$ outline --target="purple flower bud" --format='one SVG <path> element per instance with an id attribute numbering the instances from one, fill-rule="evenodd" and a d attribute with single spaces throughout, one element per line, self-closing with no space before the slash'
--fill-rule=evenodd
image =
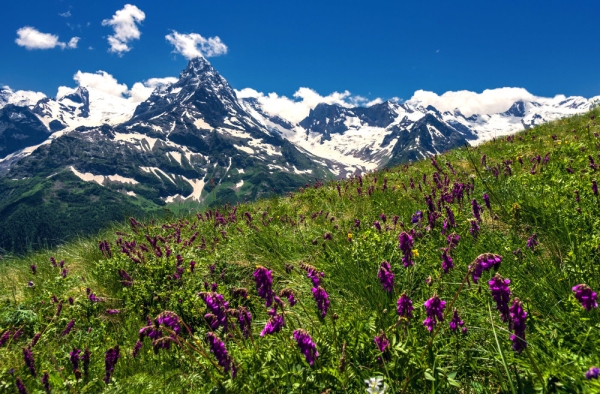
<path id="1" fill-rule="evenodd" d="M 37 266 L 35 264 L 31 264 L 30 267 L 31 270 L 34 275 L 36 274 L 37 270 Z"/>
<path id="2" fill-rule="evenodd" d="M 586 284 L 580 284 L 573 287 L 572 290 L 575 294 L 575 298 L 580 302 L 583 308 L 587 311 L 589 311 L 594 308 L 598 308 L 597 299 L 597 292 L 592 291 L 592 289 Z"/>
<path id="3" fill-rule="evenodd" d="M 446 302 L 442 300 L 435 293 L 434 296 L 426 301 L 424 304 L 426 311 L 427 318 L 423 321 L 423 325 L 426 326 L 429 331 L 432 332 L 438 321 L 444 321 L 443 311 L 446 305 Z"/>
<path id="4" fill-rule="evenodd" d="M 469 267 L 469 272 L 471 273 L 473 282 L 477 283 L 483 272 L 493 268 L 496 270 L 498 269 L 502 261 L 502 256 L 494 254 L 489 253 L 485 253 L 478 256 Z"/>
<path id="5" fill-rule="evenodd" d="M 266 306 L 268 307 L 272 305 L 273 299 L 274 294 L 272 290 L 272 270 L 268 270 L 266 267 L 258 266 L 253 275 L 255 279 L 257 290 L 258 295 L 266 301 Z"/>
<path id="6" fill-rule="evenodd" d="M 114 371 L 114 368 L 120 356 L 120 350 L 117 344 L 114 348 L 110 348 L 106 351 L 105 356 L 105 375 L 103 379 L 107 386 L 110 382 L 111 377 Z"/>
<path id="7" fill-rule="evenodd" d="M 33 377 L 36 377 L 35 362 L 31 348 L 25 347 L 22 350 L 25 364 L 29 369 Z"/>
<path id="8" fill-rule="evenodd" d="M 404 292 L 399 298 L 397 302 L 397 312 L 400 317 L 408 320 L 412 318 L 413 314 L 412 313 L 414 309 L 413 304 L 409 297 Z"/>
<path id="9" fill-rule="evenodd" d="M 455 308 L 453 313 L 453 317 L 449 324 L 450 330 L 455 332 L 458 328 L 459 327 L 463 327 L 464 323 L 459 316 L 456 308 Z M 466 327 L 463 328 L 463 333 L 465 333 Z"/>
<path id="10" fill-rule="evenodd" d="M 384 332 L 385 331 L 381 331 L 379 336 L 374 336 L 374 341 L 377 347 L 381 353 L 384 353 L 386 349 L 390 346 L 390 342 L 387 338 Z"/>
<path id="11" fill-rule="evenodd" d="M 394 275 L 392 269 L 388 261 L 383 261 L 378 272 L 378 277 L 382 286 L 386 291 L 391 292 L 393 291 L 394 279 Z"/>
<path id="12" fill-rule="evenodd" d="M 488 283 L 492 296 L 496 303 L 496 307 L 501 314 L 502 321 L 507 322 L 509 318 L 509 307 L 508 305 L 510 298 L 511 293 L 509 288 L 510 280 L 504 278 L 497 273 Z"/>
<path id="13" fill-rule="evenodd" d="M 447 274 L 448 273 L 450 269 L 454 268 L 453 261 L 453 260 L 449 254 L 449 248 L 444 248 L 442 255 L 442 267 L 443 271 Z"/>
<path id="14" fill-rule="evenodd" d="M 207 335 L 207 339 L 209 343 L 210 350 L 216 358 L 219 365 L 224 368 L 224 372 L 229 372 L 232 367 L 232 361 L 225 347 L 225 345 L 214 333 L 210 332 Z"/>
<path id="15" fill-rule="evenodd" d="M 586 373 L 585 376 L 587 380 L 596 379 L 598 379 L 600 375 L 600 368 L 596 367 L 590 367 Z"/>
<path id="16" fill-rule="evenodd" d="M 308 332 L 302 329 L 298 329 L 294 331 L 293 336 L 302 354 L 304 354 L 306 360 L 312 368 L 314 364 L 315 359 L 319 356 L 319 354 L 316 348 L 316 345 Z"/>
<path id="17" fill-rule="evenodd" d="M 74 348 L 73 349 L 69 354 L 69 359 L 72 365 L 73 371 L 74 371 L 78 370 L 81 350 Z"/>
<path id="18" fill-rule="evenodd" d="M 44 373 L 41 380 L 42 385 L 44 388 L 44 392 L 45 390 L 46 394 L 49 394 L 51 391 L 49 380 L 49 376 L 48 372 L 44 372 Z"/>
<path id="19" fill-rule="evenodd" d="M 515 298 L 509 310 L 510 317 L 511 321 L 511 326 L 513 330 L 514 334 L 510 338 L 513 343 L 512 348 L 520 354 L 525 347 L 527 346 L 527 342 L 525 340 L 525 330 L 526 326 L 525 323 L 527 315 L 527 312 L 524 311 L 521 301 L 517 298 Z"/>
<path id="20" fill-rule="evenodd" d="M 135 359 L 136 358 L 139 352 L 143 346 L 143 342 L 139 340 L 138 340 L 134 346 L 134 347 L 132 351 L 132 355 Z"/>
<path id="21" fill-rule="evenodd" d="M 537 239 L 537 234 L 533 233 L 531 236 L 527 241 L 527 247 L 531 249 L 533 251 L 535 248 L 539 243 Z"/>
<path id="22" fill-rule="evenodd" d="M 491 209 L 491 204 L 489 195 L 486 193 L 484 193 L 483 196 L 484 202 L 486 206 L 490 211 Z"/>
<path id="23" fill-rule="evenodd" d="M 74 326 L 75 324 L 75 319 L 72 319 L 67 325 L 61 334 L 61 336 L 65 336 L 69 334 Z"/>
<path id="24" fill-rule="evenodd" d="M 18 377 L 16 379 L 16 384 L 19 394 L 28 394 L 28 391 L 22 380 Z"/>
<path id="25" fill-rule="evenodd" d="M 317 304 L 318 309 L 322 318 L 326 316 L 328 308 L 330 303 L 327 292 L 320 286 L 311 289 L 314 298 Z"/>
<path id="26" fill-rule="evenodd" d="M 41 333 L 36 333 L 38 334 L 35 334 L 29 346 L 31 348 L 32 348 L 36 345 L 39 340 L 41 336 Z"/>

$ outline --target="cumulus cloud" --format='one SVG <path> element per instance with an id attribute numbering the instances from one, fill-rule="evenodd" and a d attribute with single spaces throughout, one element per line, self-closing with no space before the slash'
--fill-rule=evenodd
<path id="1" fill-rule="evenodd" d="M 26 26 L 17 30 L 18 37 L 15 41 L 18 45 L 24 47 L 29 50 L 38 49 L 51 49 L 59 46 L 61 49 L 70 48 L 77 48 L 77 44 L 79 40 L 79 37 L 72 37 L 68 43 L 59 41 L 59 37 L 56 35 L 48 33 L 43 33 L 30 26 Z"/>
<path id="2" fill-rule="evenodd" d="M 146 81 L 142 82 L 136 82 L 129 91 L 130 97 L 131 102 L 141 102 L 145 100 L 149 97 L 156 87 L 171 84 L 177 82 L 178 79 L 174 77 L 167 77 L 163 78 L 151 78 Z"/>
<path id="3" fill-rule="evenodd" d="M 113 75 L 101 70 L 93 73 L 78 71 L 73 77 L 78 86 L 89 88 L 103 93 L 116 99 L 125 99 L 131 103 L 138 103 L 147 99 L 156 87 L 176 82 L 177 78 L 173 77 L 157 78 L 151 78 L 145 81 L 134 83 L 131 89 L 124 83 L 120 83 Z M 75 88 L 60 86 L 56 96 L 59 99 L 75 91 Z"/>
<path id="4" fill-rule="evenodd" d="M 431 91 L 417 90 L 408 102 L 425 106 L 431 105 L 440 111 L 452 111 L 457 108 L 466 116 L 470 116 L 473 114 L 492 114 L 507 111 L 515 102 L 520 100 L 535 101 L 543 101 L 560 99 L 565 96 L 557 96 L 553 99 L 538 97 L 533 95 L 523 88 L 507 87 L 501 88 L 487 89 L 480 93 L 465 90 L 461 91 L 449 91 L 439 95 Z"/>
<path id="5" fill-rule="evenodd" d="M 165 36 L 166 40 L 175 47 L 174 52 L 178 53 L 189 59 L 203 56 L 206 57 L 212 57 L 226 54 L 228 49 L 218 36 L 206 38 L 197 33 L 183 34 L 173 31 L 173 32 Z"/>
<path id="6" fill-rule="evenodd" d="M 309 115 L 311 109 L 314 109 L 319 103 L 334 104 L 338 104 L 345 107 L 349 107 L 361 105 L 369 106 L 383 102 L 383 100 L 379 98 L 372 100 L 357 95 L 353 96 L 349 91 L 339 92 L 334 92 L 326 96 L 322 96 L 313 89 L 303 87 L 294 92 L 293 99 L 273 93 L 265 94 L 250 88 L 246 88 L 235 92 L 241 98 L 256 98 L 261 105 L 264 111 L 270 115 L 277 116 L 296 124 Z"/>
<path id="7" fill-rule="evenodd" d="M 59 16 L 67 18 L 71 16 L 71 14 L 70 10 L 67 11 L 63 13 L 60 13 L 58 14 Z"/>
<path id="8" fill-rule="evenodd" d="M 137 24 L 141 23 L 145 18 L 145 13 L 134 5 L 126 4 L 123 9 L 116 11 L 116 12 L 111 19 L 106 19 L 102 21 L 102 26 L 111 26 L 114 31 L 113 35 L 108 36 L 108 41 L 110 46 L 109 51 L 120 55 L 131 50 L 131 48 L 128 44 L 130 41 L 139 39 L 141 34 Z"/>
<path id="9" fill-rule="evenodd" d="M 8 92 L 8 96 L 0 97 L 0 106 L 7 104 L 14 104 L 19 106 L 34 105 L 40 100 L 46 97 L 45 93 L 25 90 L 20 90 L 14 91 L 7 85 L 0 87 L 0 91 L 1 90 Z"/>

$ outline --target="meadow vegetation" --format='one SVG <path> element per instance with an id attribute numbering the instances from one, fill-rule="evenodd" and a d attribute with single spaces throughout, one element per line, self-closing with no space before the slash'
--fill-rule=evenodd
<path id="1" fill-rule="evenodd" d="M 128 393 L 133 392 L 278 393 L 366 392 L 369 378 L 372 392 L 437 393 L 599 393 L 600 317 L 596 301 L 600 280 L 600 207 L 597 182 L 600 171 L 600 128 L 595 121 L 596 111 L 558 121 L 472 147 L 465 147 L 426 160 L 390 168 L 342 181 L 315 182 L 287 196 L 175 215 L 158 220 L 135 220 L 106 230 L 98 235 L 23 256 L 5 256 L 0 265 L 0 392 Z"/>

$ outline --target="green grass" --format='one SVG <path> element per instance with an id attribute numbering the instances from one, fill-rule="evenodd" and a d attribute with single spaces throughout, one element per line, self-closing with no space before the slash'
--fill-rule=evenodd
<path id="1" fill-rule="evenodd" d="M 600 197 L 592 193 L 592 181 L 599 178 L 587 155 L 600 163 L 600 129 L 587 114 L 554 122 L 473 148 L 458 149 L 437 157 L 442 184 L 447 176 L 448 190 L 436 188 L 431 160 L 378 171 L 350 181 L 317 185 L 296 192 L 290 197 L 265 199 L 249 204 L 217 208 L 227 223 L 215 221 L 215 211 L 198 215 L 187 206 L 178 206 L 173 216 L 136 226 L 123 224 L 54 249 L 34 252 L 23 257 L 4 257 L 0 282 L 0 333 L 22 329 L 23 335 L 0 346 L 0 391 L 15 392 L 15 377 L 22 379 L 30 392 L 43 392 L 40 376 L 48 371 L 53 392 L 183 392 L 299 392 L 365 392 L 364 379 L 380 376 L 391 392 L 471 393 L 600 392 L 598 380 L 586 380 L 585 371 L 600 364 L 600 316 L 597 308 L 586 312 L 574 297 L 571 287 L 584 282 L 597 291 L 600 287 Z M 512 350 L 509 325 L 502 320 L 487 283 L 496 272 L 487 270 L 476 285 L 468 274 L 468 266 L 483 252 L 504 256 L 497 273 L 510 280 L 511 301 L 518 296 L 527 312 L 526 333 L 527 348 L 520 354 Z M 213 332 L 222 339 L 237 370 L 235 378 L 218 366 L 205 338 L 211 330 L 205 318 L 207 307 L 198 293 L 203 291 L 214 282 L 232 310 L 245 306 L 253 315 L 250 338 L 243 336 L 232 313 L 228 314 L 229 331 L 219 328 Z M 277 334 L 259 336 L 270 316 L 263 300 L 258 296 L 252 272 L 260 265 L 272 270 L 274 291 L 293 289 L 298 303 L 291 308 L 284 297 L 285 327 Z M 171 311 L 193 331 L 174 336 L 169 349 L 155 349 L 148 337 L 136 359 L 131 354 L 141 328 L 164 311 Z M 325 274 L 321 281 L 331 303 L 324 319 L 319 313 L 311 290 L 313 286 L 302 267 L 307 263 Z M 446 302 L 445 317 L 431 334 L 422 324 L 426 316 L 423 303 L 435 294 Z M 313 367 L 307 363 L 291 335 L 301 327 L 311 334 L 319 354 Z M 92 351 L 88 375 L 77 378 L 68 357 L 73 348 Z M 413 266 L 404 268 L 397 238 L 402 231 L 414 231 Z M 484 209 L 478 237 L 471 236 L 472 198 L 484 207 L 483 193 L 491 195 L 491 209 Z M 451 254 L 455 266 L 445 275 L 441 266 L 441 249 L 447 247 L 447 235 L 455 232 L 462 238 Z M 119 344 L 121 355 L 107 385 L 103 380 L 105 351 Z M 36 333 L 43 333 L 33 352 L 38 377 L 34 378 L 25 364 L 22 350 Z M 389 260 L 395 275 L 393 293 L 384 292 L 378 278 L 379 265 Z M 411 320 L 398 319 L 395 302 L 404 291 L 412 300 L 415 309 Z M 450 199 L 438 206 L 441 193 L 451 193 L 455 183 L 469 185 L 461 201 Z M 436 211 L 442 213 L 433 228 L 428 227 L 426 195 L 432 195 Z M 466 335 L 448 328 L 455 307 L 467 328 Z M 383 331 L 391 344 L 382 355 L 373 339 Z M 50 263 L 51 256 L 64 261 L 69 271 L 65 279 Z M 448 206 L 456 216 L 456 228 L 442 229 Z M 133 278 L 133 287 L 124 287 L 117 271 L 124 270 Z M 120 240 L 135 243 L 131 258 L 121 251 Z M 103 255 L 98 247 L 99 240 L 108 240 L 113 256 Z M 157 237 L 162 257 L 157 257 L 146 236 Z M 185 268 L 181 279 L 174 278 L 179 254 Z M 57 317 L 52 295 L 63 301 L 63 312 Z M 527 247 L 527 239 L 535 233 L 540 243 L 533 250 Z M 411 217 L 418 209 L 424 212 L 424 221 L 412 224 Z M 247 288 L 249 300 L 233 296 L 236 288 Z M 72 318 L 77 322 L 70 335 L 60 335 Z M 106 301 L 90 302 L 85 288 Z M 120 309 L 120 314 L 106 314 L 108 309 Z M 189 262 L 196 261 L 195 272 L 190 272 Z M 37 264 L 37 274 L 32 274 L 29 265 Z M 531 171 L 538 154 L 541 162 Z M 381 221 L 381 232 L 372 224 Z M 192 244 L 185 243 L 198 231 Z M 161 325 L 163 337 L 170 333 Z"/>

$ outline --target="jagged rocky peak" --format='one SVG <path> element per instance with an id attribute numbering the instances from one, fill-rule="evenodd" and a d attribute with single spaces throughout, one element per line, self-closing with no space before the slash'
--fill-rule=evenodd
<path id="1" fill-rule="evenodd" d="M 525 103 L 521 100 L 519 100 L 514 103 L 504 114 L 508 116 L 524 117 L 526 113 Z"/>

